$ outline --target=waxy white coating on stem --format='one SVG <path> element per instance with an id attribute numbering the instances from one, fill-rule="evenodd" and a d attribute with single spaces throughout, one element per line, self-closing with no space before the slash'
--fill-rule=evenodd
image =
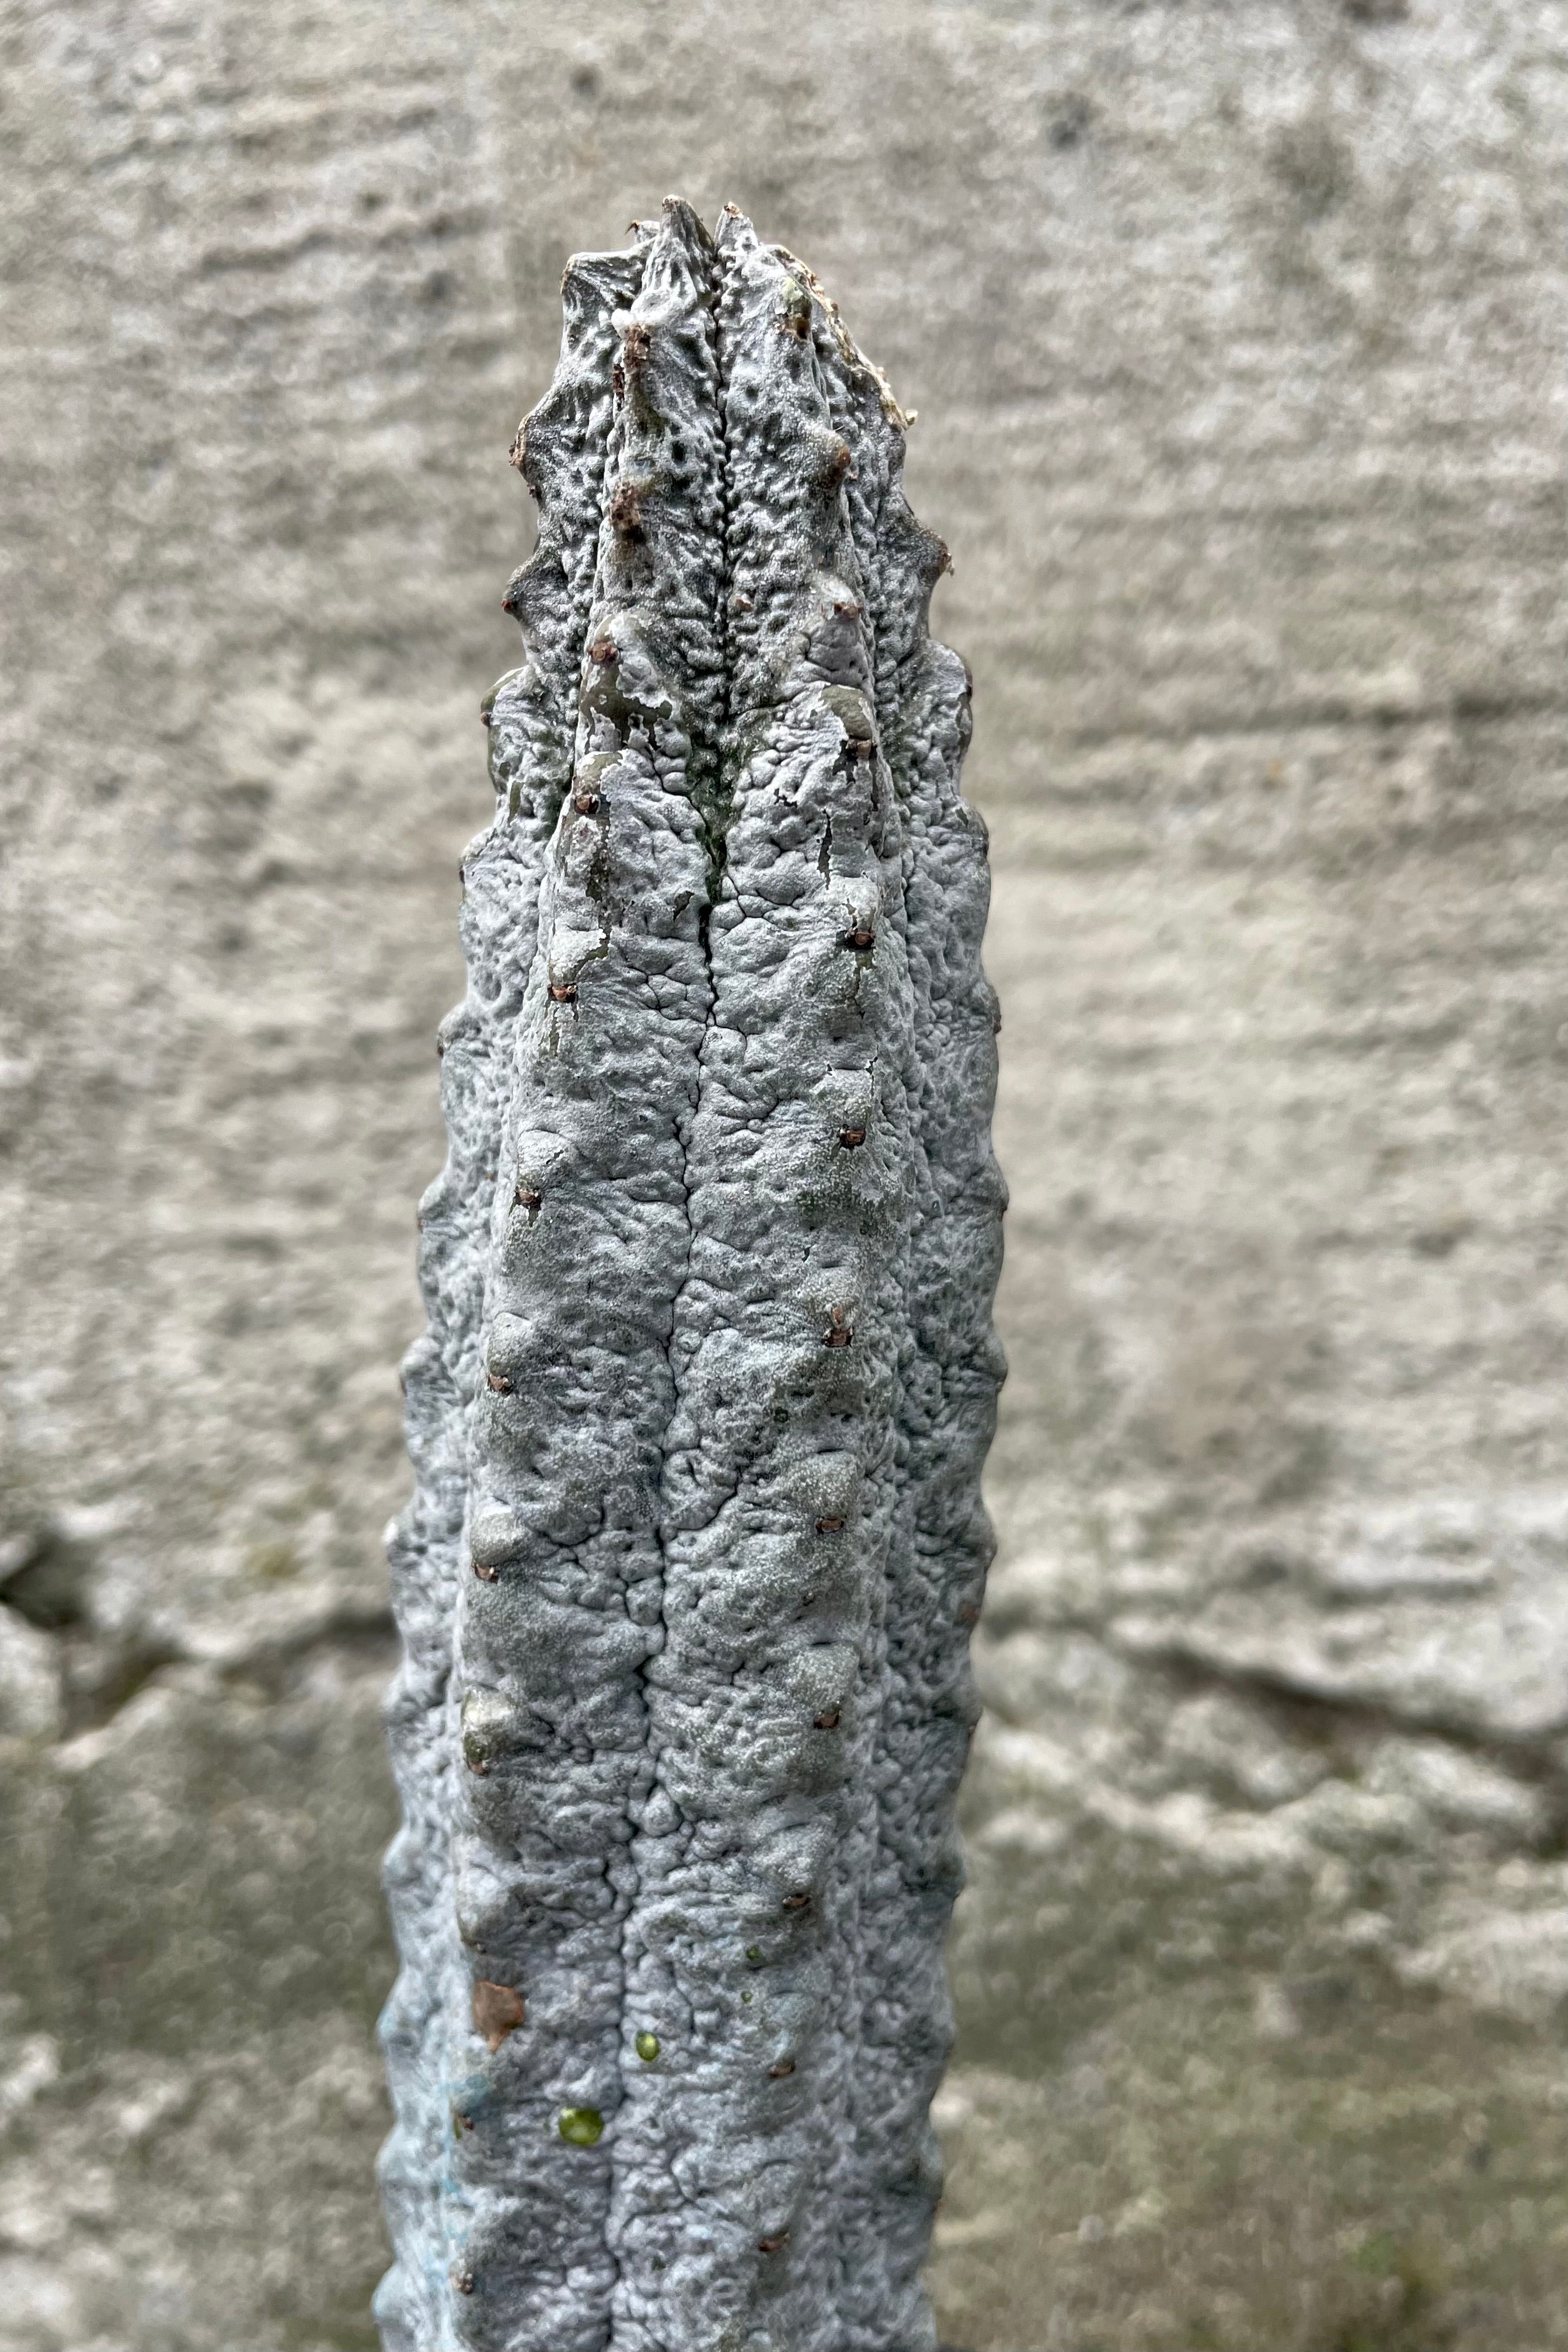
<path id="1" fill-rule="evenodd" d="M 508 1092 L 516 1021 L 534 957 L 543 856 L 569 777 L 578 680 L 614 398 L 609 378 L 616 304 L 630 299 L 641 273 L 639 256 L 579 257 L 563 279 L 565 312 L 560 363 L 549 393 L 531 418 L 524 469 L 541 509 L 538 546 L 507 593 L 523 632 L 523 661 L 489 698 L 490 767 L 499 797 L 495 824 L 465 853 L 462 938 L 468 971 L 468 995 L 442 1028 L 442 1096 L 450 1142 L 447 1165 L 420 1204 L 420 1276 L 429 1327 L 404 1363 L 407 1437 L 417 1476 L 415 1495 L 388 1538 L 393 1591 L 405 1655 L 385 1708 L 405 1820 L 387 1860 L 387 1886 L 404 1963 L 381 2029 L 398 2121 L 382 2156 L 382 2189 L 399 2259 L 378 2295 L 377 2313 L 389 2341 L 443 2344 L 450 2338 L 447 2181 L 451 2137 L 447 2043 L 468 1982 L 457 1933 L 451 1835 L 458 1758 L 452 1661 L 468 1482 L 469 1423 L 477 1385 L 496 1157 Z"/>
<path id="2" fill-rule="evenodd" d="M 423 1271 L 431 1329 L 409 1360 L 410 1434 L 421 1486 L 395 1536 L 395 1595 L 409 1655 L 389 1712 L 406 1818 L 388 1870 L 404 1967 L 384 2028 L 399 2120 L 383 2168 L 398 2260 L 376 2304 L 389 2352 L 894 2352 L 933 2341 L 919 2280 L 939 2182 L 926 2116 L 950 2036 L 940 1942 L 959 1876 L 952 1806 L 973 1717 L 966 1640 L 990 1549 L 978 1486 L 1001 1368 L 990 1326 L 1003 1201 L 989 1143 L 995 1021 L 978 958 L 985 910 L 984 834 L 956 789 L 968 722 L 963 667 L 926 635 L 925 605 L 946 553 L 910 516 L 900 486 L 903 419 L 807 270 L 729 209 L 715 238 L 674 198 L 632 253 L 574 262 L 562 371 L 520 436 L 521 466 L 541 502 L 541 548 L 509 592 L 530 656 L 494 697 L 498 824 L 468 856 L 468 998 L 446 1032 L 449 1164 L 426 1203 Z"/>

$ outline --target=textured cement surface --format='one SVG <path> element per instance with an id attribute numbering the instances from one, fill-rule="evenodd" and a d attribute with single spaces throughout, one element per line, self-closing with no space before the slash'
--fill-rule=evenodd
<path id="1" fill-rule="evenodd" d="M 1568 31 L 1562 6 L 1468 0 L 802 8 L 123 5 L 0 12 L 8 165 L 0 214 L 5 321 L 3 1105 L 5 1906 L 0 2343 L 20 2352 L 363 2347 L 382 2245 L 369 2168 L 386 2118 L 370 2026 L 391 1975 L 375 1869 L 393 1811 L 376 1709 L 392 1663 L 379 1530 L 405 1489 L 394 1364 L 416 1328 L 412 1206 L 440 1161 L 433 1032 L 458 992 L 456 856 L 489 810 L 478 699 L 512 655 L 499 596 L 529 537 L 505 446 L 553 362 L 560 264 L 679 188 L 710 215 L 731 195 L 818 270 L 919 422 L 909 488 L 956 558 L 934 618 L 976 672 L 969 786 L 990 817 L 997 889 L 987 957 L 1005 1005 L 999 1146 L 1014 1192 L 1001 1317 L 1013 1366 L 991 1486 L 1004 1550 L 975 1656 L 989 1708 L 967 1793 L 972 1875 L 952 1945 L 962 2040 L 939 2113 L 953 2163 L 932 2278 L 946 2333 L 983 2352 L 1563 2346 L 1561 2014 L 1568 1982 L 1565 1339 L 1562 230 Z"/>

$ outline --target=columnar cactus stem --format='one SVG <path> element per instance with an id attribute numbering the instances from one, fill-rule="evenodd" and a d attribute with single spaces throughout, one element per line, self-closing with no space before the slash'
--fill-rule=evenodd
<path id="1" fill-rule="evenodd" d="M 933 2340 L 918 2279 L 939 2181 L 926 2116 L 950 2038 L 940 1943 L 959 1876 L 952 1805 L 973 1719 L 966 1646 L 990 1547 L 978 1486 L 1001 1369 L 990 1327 L 1003 1196 L 989 1146 L 994 1004 L 978 963 L 985 906 L 984 832 L 958 795 L 968 680 L 924 624 L 944 554 L 902 501 L 902 416 L 808 271 L 728 208 L 715 242 L 675 198 L 630 253 L 573 262 L 561 370 L 516 451 L 541 509 L 540 547 L 508 591 L 526 654 L 489 705 L 497 822 L 466 858 L 469 995 L 445 1032 L 448 1165 L 425 1204 L 422 1268 L 430 1327 L 408 1364 L 410 1440 L 420 1484 L 391 1541 L 406 1659 L 388 1711 L 406 1818 L 388 1873 L 404 1965 L 384 2027 L 398 2116 L 383 2171 L 398 2258 L 377 2305 L 391 2351 L 913 2352 Z"/>

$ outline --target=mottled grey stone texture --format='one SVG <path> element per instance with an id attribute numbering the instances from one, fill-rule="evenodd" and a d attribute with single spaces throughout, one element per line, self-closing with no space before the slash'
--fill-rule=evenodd
<path id="1" fill-rule="evenodd" d="M 1014 1195 L 996 1316 L 1011 1364 L 985 1479 L 1000 1545 L 973 1652 L 984 1710 L 961 1795 L 968 1874 L 947 1945 L 959 2036 L 934 2111 L 949 2164 L 929 2276 L 942 2336 L 973 2352 L 1319 2352 L 1331 2342 L 1565 2352 L 1563 1999 L 1568 1992 L 1568 1108 L 1563 376 L 1568 15 L 1556 0 L 6 0 L 0 645 L 0 2352 L 374 2352 L 369 2298 L 388 2261 L 373 2168 L 389 2123 L 374 2023 L 395 1970 L 378 1872 L 397 1813 L 376 1706 L 396 1666 L 380 1534 L 408 1489 L 395 1364 L 422 1323 L 411 1205 L 442 1160 L 435 1031 L 462 990 L 457 863 L 490 808 L 479 697 L 521 655 L 500 589 L 528 548 L 528 502 L 507 445 L 556 361 L 562 261 L 680 187 L 710 221 L 727 195 L 818 268 L 909 405 L 909 497 L 953 550 L 932 623 L 973 664 L 977 728 L 963 777 L 993 835 L 987 968 L 1004 1003 L 996 1140 Z M 876 459 L 847 485 L 858 545 Z M 569 628 L 573 691 L 596 550 Z"/>
<path id="2" fill-rule="evenodd" d="M 675 197 L 630 253 L 569 263 L 561 368 L 512 453 L 540 505 L 540 542 L 508 590 L 526 656 L 486 701 L 497 819 L 464 859 L 468 997 L 441 1032 L 449 1160 L 421 1207 L 428 1329 L 405 1366 L 416 1493 L 390 1541 L 405 1659 L 388 1712 L 405 1819 L 387 1871 L 403 1963 L 384 2029 L 398 2120 L 382 2169 L 398 2259 L 376 2303 L 393 2352 L 465 2345 L 521 2352 L 917 2352 L 935 2337 L 921 2279 L 942 2172 L 928 2112 L 952 2035 L 941 1946 L 961 1875 L 952 1805 L 976 1713 L 966 1660 L 992 1543 L 979 1488 L 1003 1366 L 991 1325 L 1005 1197 L 989 1143 L 997 1021 L 979 960 L 988 898 L 984 827 L 958 793 L 968 728 L 968 674 L 925 627 L 947 550 L 912 519 L 900 488 L 904 417 L 810 272 L 727 207 L 715 236 Z"/>

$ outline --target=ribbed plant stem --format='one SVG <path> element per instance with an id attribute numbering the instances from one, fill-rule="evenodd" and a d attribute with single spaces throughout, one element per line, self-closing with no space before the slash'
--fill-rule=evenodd
<path id="1" fill-rule="evenodd" d="M 409 1360 L 410 1434 L 420 1486 L 392 1541 L 407 1661 L 390 1711 L 406 1818 L 388 1873 L 404 1965 L 384 2028 L 399 2120 L 384 2165 L 397 2258 L 376 2305 L 388 2352 L 926 2352 L 935 2339 L 919 2281 L 940 2179 L 927 2115 L 950 2037 L 940 1943 L 959 1877 L 952 1805 L 973 1718 L 966 1646 L 990 1549 L 978 1485 L 1001 1368 L 990 1326 L 1003 1199 L 989 1145 L 995 1015 L 978 958 L 985 909 L 984 830 L 959 796 L 968 678 L 924 625 L 944 552 L 902 501 L 902 415 L 808 270 L 728 208 L 715 237 L 675 198 L 629 253 L 573 262 L 562 369 L 516 451 L 541 509 L 541 545 L 508 592 L 527 654 L 489 705 L 498 819 L 468 856 L 469 995 L 445 1034 L 449 1164 L 425 1206 L 428 1334 Z"/>

